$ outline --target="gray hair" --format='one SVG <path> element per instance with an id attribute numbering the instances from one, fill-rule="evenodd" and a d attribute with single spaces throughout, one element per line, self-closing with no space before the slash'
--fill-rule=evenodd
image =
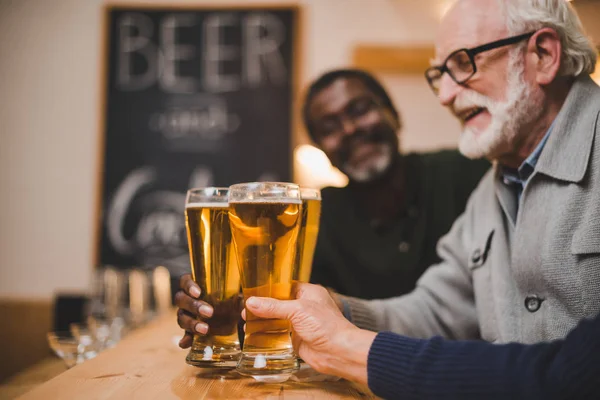
<path id="1" fill-rule="evenodd" d="M 562 46 L 562 64 L 558 73 L 563 76 L 578 76 L 583 74 L 588 75 L 594 72 L 598 54 L 591 41 L 586 35 L 578 15 L 569 2 L 565 0 L 498 0 L 504 11 L 508 30 L 512 34 L 518 34 L 543 28 L 552 28 L 558 33 Z"/>

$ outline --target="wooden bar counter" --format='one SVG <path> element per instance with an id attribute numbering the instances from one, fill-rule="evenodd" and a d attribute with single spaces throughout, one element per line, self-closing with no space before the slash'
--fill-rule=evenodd
<path id="1" fill-rule="evenodd" d="M 146 326 L 131 333 L 114 348 L 101 353 L 95 358 L 73 368 L 36 387 L 19 398 L 24 400 L 45 399 L 183 399 L 340 399 L 375 398 L 367 388 L 342 380 L 337 381 L 301 382 L 290 381 L 278 384 L 269 384 L 259 383 L 250 378 L 242 377 L 234 372 L 210 373 L 210 370 L 195 368 L 184 363 L 187 350 L 180 349 L 177 345 L 177 340 L 182 336 L 173 313 L 160 317 Z"/>

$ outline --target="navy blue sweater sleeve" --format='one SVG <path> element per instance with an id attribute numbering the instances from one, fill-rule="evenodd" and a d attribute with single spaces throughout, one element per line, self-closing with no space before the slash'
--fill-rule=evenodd
<path id="1" fill-rule="evenodd" d="M 437 337 L 427 340 L 412 339 L 389 332 L 382 332 L 377 335 L 368 355 L 368 383 L 371 390 L 380 397 L 392 399 L 512 399 L 600 399 L 600 315 L 593 320 L 582 321 L 564 340 L 530 345 L 513 343 L 501 345 L 472 341 L 449 341 Z"/>

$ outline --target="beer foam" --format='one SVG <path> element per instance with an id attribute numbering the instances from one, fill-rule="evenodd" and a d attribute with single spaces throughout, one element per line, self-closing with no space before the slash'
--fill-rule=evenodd
<path id="1" fill-rule="evenodd" d="M 321 200 L 321 195 L 320 190 L 312 188 L 304 187 L 303 186 L 300 190 L 300 197 L 304 200 Z"/>
<path id="2" fill-rule="evenodd" d="M 228 208 L 228 205 L 229 206 L 227 202 L 197 202 L 195 203 L 190 203 L 186 204 L 186 209 L 189 208 Z"/>
<path id="3" fill-rule="evenodd" d="M 303 195 L 302 198 L 304 200 L 321 200 L 321 196 L 317 194 L 313 195 Z"/>
<path id="4" fill-rule="evenodd" d="M 259 369 L 266 368 L 267 364 L 267 360 L 265 356 L 261 354 L 258 354 L 255 359 L 253 367 L 257 369 Z"/>
<path id="5" fill-rule="evenodd" d="M 212 360 L 213 358 L 213 351 L 212 347 L 208 346 L 206 346 L 203 351 L 204 352 L 203 357 L 202 359 L 208 361 Z"/>
<path id="6" fill-rule="evenodd" d="M 296 199 L 284 198 L 255 198 L 253 199 L 243 199 L 230 201 L 229 204 L 250 204 L 248 203 L 257 204 L 296 204 L 300 205 L 302 204 L 301 200 Z"/>

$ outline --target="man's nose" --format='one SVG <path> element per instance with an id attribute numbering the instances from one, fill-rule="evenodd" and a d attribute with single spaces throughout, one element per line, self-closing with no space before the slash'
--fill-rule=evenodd
<path id="1" fill-rule="evenodd" d="M 351 118 L 345 116 L 341 118 L 341 129 L 343 134 L 346 135 L 351 135 L 355 133 L 356 129 L 356 125 L 355 121 Z"/>
<path id="2" fill-rule="evenodd" d="M 461 90 L 462 86 L 458 84 L 446 73 L 440 77 L 440 84 L 438 94 L 438 98 L 440 102 L 443 106 L 450 106 L 454 101 L 456 97 Z"/>

